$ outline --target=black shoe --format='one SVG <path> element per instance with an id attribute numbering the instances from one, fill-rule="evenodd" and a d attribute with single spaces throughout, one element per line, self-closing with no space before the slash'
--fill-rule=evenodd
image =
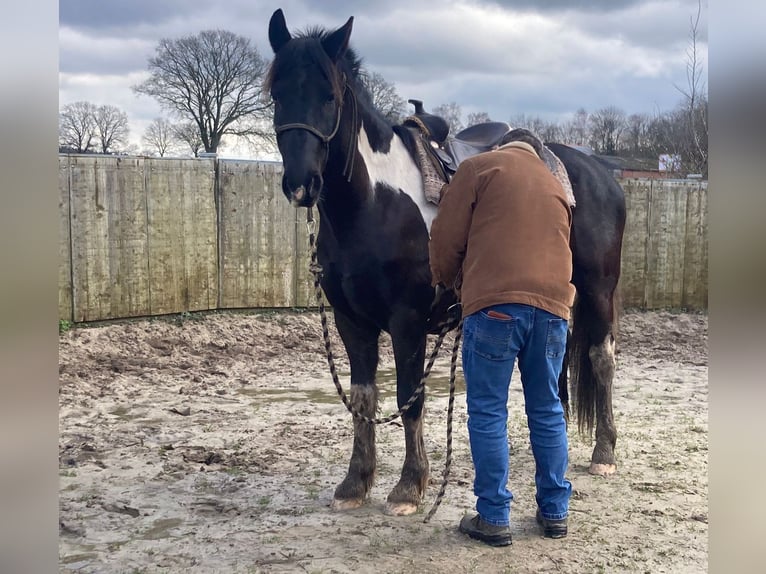
<path id="1" fill-rule="evenodd" d="M 461 521 L 459 527 L 460 532 L 466 534 L 470 537 L 481 541 L 491 546 L 504 546 L 512 544 L 511 534 L 509 526 L 498 526 L 490 524 L 482 519 L 477 513 L 475 516 L 464 516 Z"/>
<path id="2" fill-rule="evenodd" d="M 536 521 L 543 529 L 543 533 L 545 537 L 554 539 L 566 537 L 568 532 L 567 522 L 567 518 L 557 519 L 547 519 L 543 517 L 539 509 L 538 508 L 536 515 Z"/>

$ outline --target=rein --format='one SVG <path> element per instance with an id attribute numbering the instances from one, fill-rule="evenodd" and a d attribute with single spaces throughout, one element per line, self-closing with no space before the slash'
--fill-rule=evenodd
<path id="1" fill-rule="evenodd" d="M 382 418 L 370 418 L 356 410 L 351 404 L 340 383 L 331 345 L 327 316 L 320 283 L 323 270 L 317 259 L 316 238 L 315 234 L 316 226 L 312 208 L 307 208 L 307 225 L 310 247 L 310 262 L 309 269 L 314 277 L 315 296 L 318 304 L 326 354 L 333 382 L 341 400 L 353 417 L 371 425 L 388 424 L 406 413 L 423 392 L 427 380 L 444 339 L 449 329 L 449 323 L 445 324 L 438 336 L 434 347 L 419 384 L 407 402 L 394 413 Z M 442 482 L 434 504 L 424 519 L 425 523 L 429 522 L 441 503 L 446 491 L 452 459 L 452 423 L 454 407 L 454 398 L 458 351 L 462 332 L 462 318 L 457 327 L 451 359 L 447 424 L 447 450 Z"/>

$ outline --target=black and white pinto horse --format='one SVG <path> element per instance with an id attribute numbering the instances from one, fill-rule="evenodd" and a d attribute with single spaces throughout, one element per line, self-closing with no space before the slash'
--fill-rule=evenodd
<path id="1" fill-rule="evenodd" d="M 378 401 L 376 382 L 379 336 L 383 330 L 391 335 L 397 374 L 397 397 L 400 408 L 409 398 L 422 378 L 427 336 L 434 297 L 428 259 L 429 230 L 438 208 L 426 200 L 414 149 L 414 136 L 404 126 L 391 126 L 375 108 L 360 80 L 360 60 L 348 46 L 354 18 L 335 31 L 312 29 L 294 36 L 288 30 L 282 10 L 276 10 L 269 23 L 269 40 L 275 55 L 265 84 L 275 104 L 274 123 L 284 167 L 282 191 L 295 207 L 317 207 L 321 216 L 317 240 L 318 260 L 323 270 L 321 285 L 334 311 L 335 322 L 349 358 L 351 373 L 351 404 L 361 413 L 374 418 Z M 574 264 L 573 281 L 578 293 L 568 354 L 580 427 L 590 431 L 598 421 L 590 472 L 607 475 L 615 471 L 614 451 L 616 432 L 613 420 L 611 394 L 614 365 L 614 295 L 620 271 L 620 255 L 625 216 L 623 192 L 608 172 L 586 155 L 565 146 L 549 144 L 567 167 L 576 198 L 572 234 Z M 406 453 L 400 478 L 387 497 L 387 512 L 402 515 L 416 512 L 428 482 L 429 466 L 423 441 L 423 393 L 403 416 Z M 334 493 L 333 508 L 352 509 L 364 503 L 376 472 L 375 427 L 355 418 L 353 448 L 347 474 Z M 565 373 L 560 388 L 563 401 L 568 401 Z"/>

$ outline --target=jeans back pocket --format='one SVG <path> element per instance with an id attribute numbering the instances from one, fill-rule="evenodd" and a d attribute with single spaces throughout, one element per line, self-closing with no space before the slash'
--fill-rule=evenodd
<path id="1" fill-rule="evenodd" d="M 514 356 L 513 336 L 517 321 L 512 317 L 507 319 L 491 317 L 484 311 L 480 311 L 477 315 L 475 326 L 474 338 L 475 342 L 474 349 L 477 354 L 487 359 L 494 360 L 508 360 Z"/>
<path id="2" fill-rule="evenodd" d="M 566 346 L 568 323 L 565 319 L 548 319 L 548 325 L 546 343 L 546 357 L 550 359 L 562 358 L 566 350 Z"/>

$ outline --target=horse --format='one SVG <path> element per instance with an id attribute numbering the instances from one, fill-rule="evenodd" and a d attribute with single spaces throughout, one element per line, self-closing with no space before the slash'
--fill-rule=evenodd
<path id="1" fill-rule="evenodd" d="M 321 286 L 333 310 L 335 323 L 350 363 L 350 404 L 363 415 L 373 418 L 378 406 L 377 371 L 379 337 L 384 330 L 390 335 L 395 359 L 397 400 L 401 409 L 422 380 L 427 337 L 436 323 L 431 311 L 435 296 L 428 260 L 429 230 L 438 208 L 426 199 L 422 178 L 415 155 L 415 135 L 403 125 L 391 125 L 375 107 L 361 80 L 363 64 L 349 43 L 354 17 L 335 30 L 313 27 L 292 35 L 279 8 L 269 20 L 268 37 L 274 56 L 263 85 L 274 104 L 274 127 L 283 164 L 282 192 L 295 208 L 317 208 L 320 216 L 316 241 L 317 259 L 322 269 Z M 614 371 L 614 294 L 618 279 L 624 212 L 623 192 L 608 172 L 586 155 L 565 146 L 551 146 L 563 161 L 571 178 L 577 202 L 573 219 L 572 240 L 574 267 L 573 280 L 578 292 L 569 354 L 576 383 L 572 388 L 581 425 L 591 431 L 597 418 L 595 446 L 590 471 L 600 474 L 614 473 L 616 433 L 612 415 L 611 388 Z M 406 452 L 399 480 L 387 496 L 386 511 L 396 516 L 416 513 L 425 492 L 430 470 L 423 438 L 424 391 L 402 416 Z M 376 475 L 375 427 L 355 417 L 353 445 L 346 475 L 335 490 L 331 507 L 342 510 L 364 505 Z"/>

